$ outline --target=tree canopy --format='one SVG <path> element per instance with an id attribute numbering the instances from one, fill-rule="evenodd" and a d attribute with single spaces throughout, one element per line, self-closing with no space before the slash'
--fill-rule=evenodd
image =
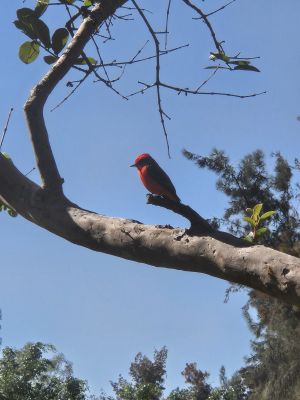
<path id="1" fill-rule="evenodd" d="M 0 361 L 0 397 L 4 400 L 17 400 L 21 399 L 28 400 L 45 400 L 58 399 L 81 400 L 86 399 L 87 389 L 86 382 L 74 377 L 71 364 L 67 362 L 62 354 L 58 354 L 54 346 L 39 342 L 35 343 L 27 343 L 23 348 L 19 350 L 9 347 L 3 349 Z"/>

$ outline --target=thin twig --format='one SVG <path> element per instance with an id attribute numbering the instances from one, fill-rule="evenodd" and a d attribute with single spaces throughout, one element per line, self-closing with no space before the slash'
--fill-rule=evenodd
<path id="1" fill-rule="evenodd" d="M 139 54 L 135 54 L 137 55 L 132 59 L 128 61 L 113 61 L 109 63 L 103 64 L 103 66 L 108 67 L 112 66 L 113 67 L 122 66 L 122 65 L 138 63 L 156 58 L 156 55 L 154 55 L 138 59 L 135 59 L 135 57 Z M 161 50 L 160 52 L 160 56 L 163 56 L 175 51 L 188 47 L 189 47 L 189 44 L 185 44 L 177 47 L 165 50 Z M 101 66 L 101 64 L 98 65 Z"/>
<path id="2" fill-rule="evenodd" d="M 95 70 L 101 66 L 101 64 L 96 67 L 92 64 L 90 60 L 87 56 L 83 50 L 81 54 L 83 59 L 87 65 L 89 69 L 85 74 L 89 75 L 91 71 L 95 76 L 98 79 L 94 82 L 99 81 L 103 83 L 114 92 L 125 100 L 128 100 L 125 96 L 121 94 L 118 90 L 114 88 L 112 84 L 117 81 L 121 78 L 123 73 L 117 78 L 113 80 L 109 79 L 108 75 L 107 75 L 107 79 L 102 78 L 98 72 Z M 72 17 L 67 5 L 66 6 L 66 7 L 68 14 L 70 18 L 68 22 L 66 23 L 66 27 L 72 37 L 74 37 L 74 31 L 75 29 L 74 24 L 74 20 L 80 15 L 76 14 Z M 98 49 L 99 59 L 100 57 L 100 61 L 102 64 L 102 58 L 99 49 L 96 45 L 96 49 Z M 106 69 L 104 68 L 105 73 L 107 74 Z"/>
<path id="3" fill-rule="evenodd" d="M 99 47 L 96 41 L 95 42 L 95 38 L 92 36 L 91 38 L 93 43 L 95 47 L 101 64 L 98 66 L 102 67 L 106 77 L 109 82 L 110 79 L 102 58 Z"/>
<path id="4" fill-rule="evenodd" d="M 90 70 L 77 84 L 66 97 L 61 100 L 55 107 L 50 110 L 50 112 L 52 112 L 56 110 L 58 108 L 72 96 L 79 87 L 85 80 L 90 74 L 91 72 Z"/>
<path id="5" fill-rule="evenodd" d="M 160 90 L 160 45 L 156 35 L 153 29 L 148 20 L 141 9 L 138 5 L 135 0 L 131 0 L 143 20 L 149 31 L 149 32 L 153 39 L 156 51 L 156 81 L 155 83 L 157 95 L 158 108 L 160 116 L 161 124 L 163 128 L 164 134 L 166 140 L 167 150 L 170 159 L 170 150 L 169 145 L 168 136 L 165 124 L 165 117 L 171 119 L 164 111 L 162 107 L 161 95 Z"/>
<path id="6" fill-rule="evenodd" d="M 4 140 L 8 127 L 10 120 L 12 112 L 13 112 L 13 108 L 11 108 L 9 112 L 5 127 L 4 128 L 3 133 L 1 139 L 0 146 L 0 150 L 1 150 Z"/>
<path id="7" fill-rule="evenodd" d="M 231 0 L 231 1 L 219 8 L 214 11 L 210 12 L 211 13 L 206 14 L 206 17 L 208 17 L 215 14 L 220 11 L 224 9 L 236 1 L 237 0 Z M 199 18 L 194 18 L 197 19 L 202 19 L 202 17 L 197 17 Z"/>
<path id="8" fill-rule="evenodd" d="M 209 77 L 204 81 L 203 82 L 196 90 L 197 91 L 198 91 L 210 81 L 215 75 L 219 69 L 220 65 L 217 66 L 217 67 Z"/>
<path id="9" fill-rule="evenodd" d="M 268 93 L 266 91 L 244 95 L 234 94 L 235 93 L 221 92 L 209 92 L 199 91 L 199 88 L 203 85 L 200 85 L 198 89 L 192 89 L 180 87 L 175 86 L 161 82 L 160 81 L 160 86 L 174 91 L 178 93 L 178 94 L 182 94 L 189 95 L 187 94 L 200 95 L 215 95 L 232 97 L 241 98 L 249 98 L 254 97 Z M 143 88 L 134 92 L 130 93 L 127 97 L 132 97 L 138 94 L 144 94 L 144 92 L 156 86 L 156 83 L 150 84 L 148 84 L 144 82 L 138 81 L 138 83 L 144 86 Z"/>
<path id="10" fill-rule="evenodd" d="M 165 49 L 167 48 L 168 34 L 168 29 L 169 17 L 171 4 L 172 0 L 169 0 L 168 3 L 166 17 L 165 34 Z"/>
<path id="11" fill-rule="evenodd" d="M 27 176 L 37 168 L 35 167 L 33 167 L 30 171 L 25 174 L 25 176 Z"/>
<path id="12" fill-rule="evenodd" d="M 207 26 L 210 32 L 212 38 L 214 42 L 215 46 L 217 50 L 220 54 L 225 53 L 223 48 L 221 44 L 223 42 L 219 42 L 216 37 L 216 35 L 209 20 L 208 19 L 206 14 L 198 7 L 189 0 L 182 0 L 183 2 L 199 14 L 201 18 Z"/>
<path id="13" fill-rule="evenodd" d="M 188 88 L 182 88 L 174 86 L 161 82 L 161 86 L 178 92 L 179 93 L 189 94 L 202 95 L 213 95 L 226 96 L 240 98 L 247 98 L 254 97 L 268 93 L 265 91 L 251 94 L 247 95 L 240 95 L 231 93 L 223 92 L 201 92 L 196 90 L 192 90 Z"/>

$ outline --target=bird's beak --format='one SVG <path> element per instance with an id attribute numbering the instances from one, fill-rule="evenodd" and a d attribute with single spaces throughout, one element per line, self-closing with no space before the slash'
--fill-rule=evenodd
<path id="1" fill-rule="evenodd" d="M 132 164 L 134 165 L 130 165 L 130 167 L 136 167 L 136 164 Z"/>

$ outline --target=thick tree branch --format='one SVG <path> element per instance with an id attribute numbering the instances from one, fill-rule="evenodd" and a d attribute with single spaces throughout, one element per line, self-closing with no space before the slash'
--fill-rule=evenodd
<path id="1" fill-rule="evenodd" d="M 262 246 L 250 246 L 230 234 L 214 231 L 204 219 L 188 206 L 167 202 L 162 198 L 150 197 L 151 204 L 162 206 L 180 214 L 191 221 L 191 229 L 187 230 L 147 225 L 131 220 L 104 216 L 82 209 L 64 197 L 62 190 L 62 183 L 51 148 L 43 116 L 43 110 L 46 100 L 57 84 L 66 74 L 82 52 L 85 45 L 101 23 L 113 15 L 117 8 L 124 4 L 127 0 L 104 0 L 97 4 L 84 20 L 65 52 L 33 90 L 25 106 L 25 111 L 37 161 L 44 187 L 38 186 L 18 171 L 11 161 L 7 159 L 0 153 L 0 200 L 15 210 L 26 219 L 73 243 L 98 251 L 154 266 L 204 273 L 254 288 L 293 304 L 300 305 L 300 259 Z M 180 90 L 176 87 L 163 85 L 160 81 L 160 85 L 175 90 Z"/>
<path id="2" fill-rule="evenodd" d="M 66 75 L 82 52 L 86 44 L 90 39 L 91 35 L 97 30 L 101 23 L 114 13 L 116 9 L 125 4 L 127 0 L 105 0 L 98 4 L 98 2 L 80 26 L 73 39 L 63 54 L 44 77 L 33 89 L 24 107 L 26 117 L 33 145 L 38 167 L 44 188 L 51 191 L 52 193 L 61 194 L 63 181 L 59 174 L 55 159 L 52 152 L 46 127 L 43 115 L 43 111 L 46 100 L 61 79 Z"/>
<path id="3" fill-rule="evenodd" d="M 200 236 L 181 229 L 176 229 L 142 224 L 132 220 L 103 216 L 80 208 L 64 197 L 54 199 L 38 186 L 22 175 L 11 162 L 0 154 L 0 182 L 1 194 L 0 199 L 13 208 L 26 219 L 71 242 L 88 248 L 134 261 L 158 267 L 163 267 L 206 274 L 250 287 L 261 291 L 290 303 L 300 306 L 300 259 L 263 246 L 239 246 L 237 242 L 241 242 L 232 235 L 219 233 Z"/>

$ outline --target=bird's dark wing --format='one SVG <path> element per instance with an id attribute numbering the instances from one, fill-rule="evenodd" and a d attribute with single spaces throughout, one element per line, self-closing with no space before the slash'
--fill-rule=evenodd
<path id="1" fill-rule="evenodd" d="M 153 158 L 151 161 L 151 166 L 148 167 L 148 171 L 147 171 L 149 175 L 154 181 L 159 182 L 160 182 L 162 186 L 164 186 L 169 192 L 173 194 L 177 197 L 176 190 L 168 175 L 165 172 L 158 164 Z"/>

